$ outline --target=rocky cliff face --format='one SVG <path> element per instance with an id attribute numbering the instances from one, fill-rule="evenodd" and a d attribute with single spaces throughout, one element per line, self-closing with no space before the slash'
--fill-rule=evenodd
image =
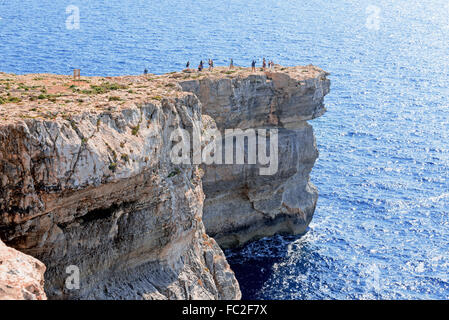
<path id="1" fill-rule="evenodd" d="M 230 72 L 222 70 L 200 74 L 189 72 L 158 76 L 107 78 L 87 78 L 78 83 L 65 76 L 42 75 L 16 76 L 0 74 L 0 88 L 4 82 L 18 97 L 0 97 L 7 103 L 0 106 L 0 237 L 7 245 L 39 259 L 46 264 L 45 289 L 49 299 L 237 299 L 241 297 L 239 286 L 220 248 L 210 234 L 225 246 L 237 245 L 254 238 L 279 232 L 299 233 L 304 231 L 312 216 L 318 194 L 309 181 L 309 174 L 317 155 L 312 128 L 305 122 L 324 113 L 323 98 L 328 91 L 329 82 L 321 69 L 310 67 L 297 67 L 266 73 L 251 74 L 246 68 Z M 256 165 L 217 165 L 200 168 L 194 164 L 174 165 L 170 157 L 173 146 L 171 134 L 176 129 L 207 131 L 212 125 L 220 128 L 279 128 L 279 169 L 274 176 L 260 176 Z M 32 91 L 44 91 L 48 93 L 37 100 Z"/>
<path id="2" fill-rule="evenodd" d="M 45 268 L 44 264 L 36 259 L 22 253 L 14 249 L 7 247 L 0 239 L 0 300 L 43 300 L 47 298 L 43 288 L 44 284 L 44 276 Z"/>
<path id="3" fill-rule="evenodd" d="M 250 129 L 278 129 L 278 159 L 277 172 L 272 175 L 260 175 L 260 165 L 237 164 L 204 166 L 203 188 L 206 195 L 204 207 L 204 222 L 208 234 L 216 239 L 222 247 L 240 246 L 250 240 L 279 233 L 296 234 L 304 233 L 313 216 L 318 196 L 318 192 L 310 181 L 309 175 L 318 156 L 313 129 L 306 121 L 320 116 L 325 112 L 324 97 L 329 91 L 330 82 L 327 78 L 327 73 L 318 68 L 311 67 L 307 68 L 292 68 L 231 79 L 224 79 L 220 77 L 210 77 L 206 79 L 188 81 L 180 83 L 184 90 L 195 93 L 203 104 L 203 114 L 210 116 L 216 122 L 210 126 L 222 130 L 234 128 L 245 130 Z"/>
<path id="4" fill-rule="evenodd" d="M 45 290 L 50 298 L 128 299 L 132 298 L 159 299 L 236 299 L 240 297 L 239 286 L 220 249 L 213 239 L 206 235 L 202 221 L 202 211 L 204 196 L 197 166 L 173 166 L 169 156 L 171 148 L 170 133 L 175 128 L 192 126 L 195 119 L 199 119 L 201 109 L 197 99 L 191 94 L 180 94 L 175 97 L 109 112 L 79 114 L 68 119 L 29 119 L 0 125 L 0 171 L 2 175 L 0 197 L 1 237 L 8 245 L 40 259 L 47 265 Z M 71 273 L 66 272 L 69 266 L 78 267 L 80 274 L 79 289 L 69 290 L 65 284 Z"/>

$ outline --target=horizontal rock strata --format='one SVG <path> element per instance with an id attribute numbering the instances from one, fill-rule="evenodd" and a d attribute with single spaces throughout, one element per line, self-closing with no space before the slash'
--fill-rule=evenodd
<path id="1" fill-rule="evenodd" d="M 324 71 L 313 66 L 289 68 L 277 67 L 274 71 L 253 73 L 243 68 L 233 69 L 217 68 L 212 72 L 197 73 L 189 70 L 160 76 L 151 75 L 109 78 L 87 77 L 75 81 L 66 76 L 44 75 L 17 76 L 0 73 L 0 237 L 6 245 L 38 259 L 45 264 L 45 292 L 50 299 L 239 299 L 241 295 L 238 283 L 215 239 L 224 247 L 239 245 L 258 237 L 280 233 L 303 233 L 310 221 L 316 204 L 317 191 L 309 181 L 309 174 L 318 155 L 311 126 L 306 122 L 324 113 L 323 98 L 329 90 L 329 82 Z M 174 164 L 171 157 L 173 145 L 172 133 L 177 130 L 208 132 L 213 126 L 221 130 L 228 128 L 276 128 L 279 133 L 279 160 L 277 173 L 271 176 L 260 175 L 260 165 L 220 165 Z M 38 261 L 34 261 L 33 287 L 25 285 L 20 292 L 6 292 L 16 298 L 46 298 L 38 288 L 43 268 Z M 5 285 L 4 271 L 0 271 L 0 291 Z"/>
<path id="2" fill-rule="evenodd" d="M 330 82 L 327 78 L 327 73 L 318 68 L 314 69 L 313 77 L 304 77 L 302 68 L 288 68 L 288 70 L 268 72 L 242 78 L 224 79 L 219 77 L 181 82 L 183 89 L 194 93 L 198 96 L 203 106 L 203 114 L 210 116 L 215 122 L 212 126 L 223 132 L 227 129 L 242 129 L 244 136 L 247 129 L 278 129 L 278 171 L 273 175 L 264 176 L 260 174 L 260 165 L 244 165 L 238 164 L 205 166 L 205 175 L 203 179 L 203 187 L 206 197 L 204 208 L 204 220 L 207 232 L 224 247 L 239 246 L 251 240 L 280 233 L 293 234 L 303 234 L 312 219 L 318 196 L 317 190 L 310 181 L 310 173 L 318 155 L 313 129 L 306 121 L 320 116 L 325 112 L 324 97 L 329 92 Z"/>
<path id="3" fill-rule="evenodd" d="M 163 299 L 235 299 L 240 297 L 240 290 L 220 248 L 205 233 L 202 221 L 203 194 L 197 166 L 174 167 L 169 158 L 171 148 L 170 133 L 175 128 L 192 126 L 193 120 L 200 116 L 200 105 L 192 94 L 184 94 L 181 98 L 166 99 L 159 103 L 149 103 L 130 109 L 96 115 L 88 113 L 73 117 L 69 120 L 59 119 L 54 120 L 28 119 L 17 123 L 0 126 L 0 170 L 2 174 L 0 197 L 0 236 L 11 246 L 40 259 L 46 264 L 46 292 L 50 298 L 88 298 L 123 299 L 128 298 Z M 69 290 L 66 285 L 70 265 L 80 270 L 80 289 Z"/>

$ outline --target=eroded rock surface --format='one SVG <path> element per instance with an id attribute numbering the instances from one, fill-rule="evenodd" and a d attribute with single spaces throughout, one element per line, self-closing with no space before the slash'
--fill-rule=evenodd
<path id="1" fill-rule="evenodd" d="M 277 68 L 272 72 L 252 72 L 241 67 L 231 71 L 218 67 L 212 72 L 185 71 L 166 75 L 107 78 L 83 78 L 77 82 L 66 76 L 42 75 L 15 76 L 0 73 L 0 173 L 0 237 L 7 245 L 46 263 L 45 290 L 50 299 L 239 299 L 241 295 L 237 281 L 214 237 L 225 247 L 238 245 L 255 238 L 280 232 L 302 233 L 310 221 L 316 204 L 317 191 L 309 181 L 309 174 L 318 155 L 311 126 L 306 122 L 324 113 L 323 98 L 330 88 L 326 73 L 319 68 L 309 67 Z M 200 166 L 192 164 L 174 165 L 169 157 L 172 149 L 171 133 L 178 129 L 206 131 L 212 126 L 220 128 L 277 128 L 279 132 L 279 169 L 274 176 L 260 176 L 257 165 L 228 165 Z M 79 271 L 79 289 L 67 286 L 66 280 L 73 275 L 73 267 Z M 4 89 L 9 89 L 12 95 L 4 95 Z"/>
<path id="2" fill-rule="evenodd" d="M 14 249 L 7 247 L 0 239 L 0 300 L 42 300 L 46 299 L 46 295 L 44 291 L 44 277 L 45 267 L 43 263 L 32 257 L 24 254 Z"/>
<path id="3" fill-rule="evenodd" d="M 205 175 L 203 179 L 203 187 L 206 197 L 204 208 L 204 220 L 207 232 L 224 247 L 238 246 L 254 239 L 279 233 L 296 234 L 304 233 L 312 218 L 316 206 L 318 195 L 317 190 L 310 181 L 310 173 L 318 155 L 313 129 L 306 121 L 320 116 L 325 112 L 324 97 L 329 91 L 330 82 L 327 78 L 327 73 L 320 69 L 310 66 L 283 69 L 230 79 L 217 77 L 181 82 L 182 89 L 197 94 L 203 106 L 203 114 L 209 116 L 216 122 L 211 126 L 216 126 L 222 133 L 226 129 L 278 129 L 278 170 L 274 175 L 264 176 L 260 174 L 259 165 L 219 165 L 205 166 Z"/>

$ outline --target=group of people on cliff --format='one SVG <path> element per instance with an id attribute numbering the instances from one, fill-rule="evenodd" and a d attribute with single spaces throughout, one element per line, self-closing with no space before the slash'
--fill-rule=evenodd
<path id="1" fill-rule="evenodd" d="M 271 60 L 269 61 L 268 62 L 268 67 L 270 70 L 274 69 L 274 62 L 275 61 Z M 267 68 L 267 62 L 265 58 L 263 58 L 262 65 L 262 69 L 265 71 Z M 254 59 L 252 62 L 252 71 L 255 72 L 256 70 L 256 62 Z"/>
<path id="2" fill-rule="evenodd" d="M 264 56 L 262 63 L 262 69 L 265 71 L 267 68 L 271 70 L 274 69 L 274 61 L 272 60 L 268 61 L 268 64 Z M 208 70 L 212 72 L 214 67 L 214 63 L 213 59 L 208 59 Z M 200 72 L 204 70 L 204 64 L 203 60 L 201 60 L 198 66 L 198 71 Z M 251 64 L 252 70 L 254 73 L 256 70 L 256 64 L 257 64 L 256 60 L 253 60 Z M 230 60 L 229 68 L 230 70 L 234 68 L 234 63 L 232 57 Z M 189 70 L 190 68 L 190 61 L 187 61 L 186 65 L 186 69 Z"/>
<path id="3" fill-rule="evenodd" d="M 209 66 L 208 70 L 211 71 L 213 71 L 214 66 L 214 62 L 213 59 L 209 59 L 208 62 L 208 66 Z M 200 71 L 200 72 L 204 69 L 204 65 L 203 60 L 201 60 L 198 67 L 198 71 Z M 190 65 L 190 61 L 188 61 L 186 65 L 186 69 L 189 69 Z"/>
<path id="4" fill-rule="evenodd" d="M 269 70 L 273 70 L 274 68 L 274 61 L 272 60 L 268 61 L 268 64 L 264 56 L 262 63 L 262 68 L 264 72 L 267 69 L 267 65 Z M 208 70 L 212 72 L 214 67 L 214 63 L 213 59 L 208 59 Z M 198 71 L 201 72 L 204 70 L 204 64 L 203 60 L 201 60 L 198 66 Z M 251 64 L 252 72 L 256 72 L 256 64 L 257 64 L 256 60 L 252 60 Z M 232 57 L 230 60 L 229 68 L 231 71 L 234 67 L 234 63 Z M 190 61 L 187 61 L 185 68 L 190 71 Z M 144 70 L 144 75 L 148 74 L 148 70 L 146 67 Z"/>

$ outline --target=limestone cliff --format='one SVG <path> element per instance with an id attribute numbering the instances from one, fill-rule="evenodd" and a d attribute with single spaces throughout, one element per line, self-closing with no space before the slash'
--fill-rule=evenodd
<path id="1" fill-rule="evenodd" d="M 318 192 L 311 182 L 309 175 L 318 156 L 313 129 L 306 121 L 320 116 L 325 112 L 324 97 L 329 91 L 330 82 L 327 78 L 327 73 L 315 67 L 304 68 L 298 67 L 272 71 L 264 73 L 230 79 L 219 77 L 209 77 L 205 79 L 185 81 L 180 84 L 184 90 L 196 93 L 203 106 L 203 114 L 210 116 L 216 123 L 211 125 L 221 130 L 231 128 L 248 129 L 279 128 L 278 146 L 279 162 L 276 174 L 268 176 L 261 176 L 257 165 L 237 165 L 239 164 L 205 166 L 205 175 L 203 179 L 203 187 L 206 197 L 204 208 L 204 222 L 208 234 L 216 239 L 222 247 L 228 247 L 241 245 L 252 239 L 273 235 L 277 233 L 300 234 L 304 233 L 312 218 L 317 202 Z"/>
<path id="2" fill-rule="evenodd" d="M 95 105 L 101 99 L 106 100 L 109 107 L 89 109 L 77 104 L 66 106 L 67 111 L 56 116 L 26 114 L 22 119 L 10 118 L 0 123 L 0 236 L 8 245 L 40 259 L 47 266 L 45 288 L 49 298 L 164 299 L 236 299 L 240 297 L 239 286 L 218 245 L 205 234 L 202 218 L 203 195 L 198 166 L 173 166 L 169 156 L 171 148 L 170 132 L 176 128 L 192 126 L 194 120 L 200 118 L 201 106 L 195 96 L 174 90 L 165 92 L 165 97 L 158 100 L 144 94 L 147 89 L 139 82 L 132 90 L 133 83 L 128 82 L 124 95 L 131 90 L 140 91 L 143 101 L 131 105 L 121 104 L 125 97 L 118 99 L 101 98 L 104 94 L 86 93 Z M 70 266 L 78 267 L 80 274 L 79 289 L 69 289 L 65 284 Z M 37 110 L 54 107 L 55 113 L 59 102 L 46 101 L 33 107 Z M 63 99 L 69 100 L 71 94 L 78 98 L 82 92 L 66 93 Z M 21 106 L 5 104 L 5 108 L 17 110 Z M 121 90 L 113 90 L 115 96 L 120 97 Z M 78 107 L 84 112 L 75 112 Z"/>
<path id="3" fill-rule="evenodd" d="M 159 76 L 153 75 L 115 78 L 87 77 L 75 81 L 66 76 L 44 75 L 15 76 L 0 73 L 0 230 L 0 237 L 7 245 L 39 259 L 46 264 L 45 289 L 48 297 L 54 299 L 235 299 L 241 298 L 239 286 L 220 248 L 210 234 L 225 246 L 240 244 L 256 237 L 282 232 L 297 233 L 304 231 L 312 216 L 318 194 L 309 181 L 309 174 L 317 155 L 312 128 L 305 122 L 324 113 L 323 98 L 330 86 L 324 71 L 311 67 L 277 68 L 272 73 L 257 72 L 253 74 L 242 68 L 231 71 L 222 69 L 200 73 L 188 71 Z M 173 144 L 171 135 L 175 129 L 206 131 L 211 124 L 201 122 L 208 115 L 218 128 L 279 128 L 280 159 L 278 173 L 273 176 L 260 176 L 253 165 L 218 165 L 200 168 L 194 164 L 174 165 L 170 157 Z M 79 271 L 79 288 L 69 288 L 66 283 L 73 266 Z M 203 209 L 206 231 L 203 223 Z"/>
<path id="4" fill-rule="evenodd" d="M 24 254 L 14 249 L 6 247 L 0 239 L 0 300 L 43 300 L 47 298 L 43 288 L 45 267 L 43 263 L 34 258 Z"/>

